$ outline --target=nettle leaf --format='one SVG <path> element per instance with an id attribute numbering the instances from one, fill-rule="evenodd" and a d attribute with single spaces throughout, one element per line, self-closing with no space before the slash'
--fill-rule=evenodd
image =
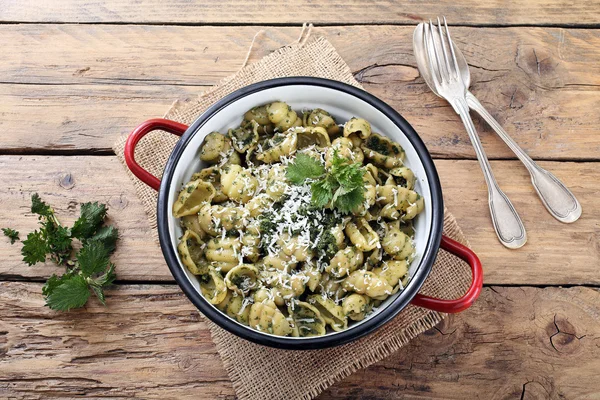
<path id="1" fill-rule="evenodd" d="M 63 280 L 60 284 L 56 286 L 46 298 L 46 305 L 54 310 L 63 311 L 67 311 L 74 308 L 82 307 L 87 301 L 90 295 L 90 293 L 86 279 L 80 275 L 73 275 Z"/>
<path id="2" fill-rule="evenodd" d="M 31 198 L 32 202 L 31 211 L 32 213 L 37 214 L 41 216 L 49 217 L 53 212 L 50 206 L 48 205 L 43 201 L 41 199 L 37 193 L 34 193 Z"/>
<path id="3" fill-rule="evenodd" d="M 42 294 L 47 297 L 59 286 L 75 274 L 71 271 L 70 271 L 61 276 L 54 274 L 50 277 L 42 288 Z"/>
<path id="4" fill-rule="evenodd" d="M 106 305 L 105 297 L 103 289 L 100 287 L 92 285 L 92 287 L 91 285 L 92 290 L 100 302 L 104 305 Z"/>
<path id="5" fill-rule="evenodd" d="M 70 257 L 72 249 L 72 241 L 70 229 L 59 225 L 55 226 L 52 222 L 47 222 L 44 229 L 47 243 L 53 260 L 58 264 L 62 264 Z"/>
<path id="6" fill-rule="evenodd" d="M 333 156 L 329 170 L 325 169 L 319 160 L 313 158 L 303 153 L 299 153 L 293 162 L 288 165 L 285 177 L 293 184 L 299 185 L 305 183 L 307 179 L 312 179 L 311 188 L 311 203 L 316 207 L 324 207 L 331 202 L 333 207 L 344 213 L 350 213 L 364 202 L 363 176 L 366 171 L 361 163 L 353 163 L 348 159 L 339 156 L 338 150 L 334 150 Z"/>
<path id="7" fill-rule="evenodd" d="M 77 254 L 77 259 L 82 273 L 85 277 L 89 277 L 95 274 L 105 271 L 110 261 L 110 253 L 103 243 L 96 241 L 88 241 Z"/>
<path id="8" fill-rule="evenodd" d="M 308 179 L 316 179 L 320 177 L 325 173 L 325 169 L 320 161 L 303 153 L 298 153 L 293 163 L 291 163 L 287 166 L 286 177 L 292 184 L 299 185 L 303 184 Z"/>
<path id="9" fill-rule="evenodd" d="M 33 265 L 39 262 L 45 262 L 47 254 L 50 250 L 42 232 L 37 230 L 36 231 L 29 233 L 26 240 L 23 241 L 23 247 L 21 253 L 23 256 L 23 261 L 29 265 Z"/>
<path id="10" fill-rule="evenodd" d="M 326 180 L 319 180 L 321 181 L 315 182 L 311 185 L 311 191 L 312 193 L 311 198 L 311 202 L 314 206 L 319 207 L 323 207 L 327 205 L 332 198 L 332 192 Z"/>
<path id="11" fill-rule="evenodd" d="M 361 187 L 352 190 L 348 192 L 343 195 L 337 197 L 334 201 L 334 206 L 339 210 L 344 213 L 349 213 L 356 209 L 363 203 L 364 199 L 364 189 Z"/>
<path id="12" fill-rule="evenodd" d="M 94 281 L 96 285 L 103 287 L 111 285 L 115 280 L 116 278 L 115 269 L 115 265 L 112 263 L 110 263 L 109 269 L 103 274 L 98 277 Z"/>
<path id="13" fill-rule="evenodd" d="M 19 232 L 13 229 L 9 228 L 2 228 L 2 232 L 3 232 L 5 236 L 9 238 L 11 242 L 11 244 L 13 244 L 17 241 L 20 240 L 19 237 Z"/>
<path id="14" fill-rule="evenodd" d="M 80 216 L 75 222 L 73 227 L 71 230 L 72 236 L 81 239 L 88 239 L 93 236 L 102 224 L 106 215 L 107 209 L 106 205 L 95 202 L 93 203 L 89 202 L 81 205 Z"/>
<path id="15" fill-rule="evenodd" d="M 88 241 L 96 241 L 102 243 L 107 249 L 111 253 L 115 251 L 116 247 L 116 242 L 118 239 L 118 229 L 113 226 L 104 226 L 97 231 L 95 235 L 88 239 Z"/>
<path id="16" fill-rule="evenodd" d="M 54 310 L 64 311 L 84 306 L 93 292 L 104 305 L 105 303 L 104 288 L 116 280 L 115 267 L 110 261 L 110 254 L 115 251 L 119 231 L 112 226 L 102 226 L 106 217 L 107 207 L 103 204 L 89 202 L 81 205 L 80 215 L 72 229 L 62 226 L 56 217 L 52 208 L 42 200 L 37 193 L 32 195 L 31 211 L 39 216 L 40 229 L 30 233 L 23 242 L 22 253 L 24 262 L 30 265 L 45 261 L 47 256 L 53 261 L 66 267 L 66 272 L 61 276 L 53 273 L 41 290 L 46 299 L 46 305 Z M 73 238 L 79 239 L 83 245 L 73 260 L 73 258 Z M 18 232 L 5 227 L 4 234 L 18 241 Z"/>

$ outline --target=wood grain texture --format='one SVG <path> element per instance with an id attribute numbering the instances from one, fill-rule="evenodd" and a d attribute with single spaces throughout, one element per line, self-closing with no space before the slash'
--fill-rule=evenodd
<path id="1" fill-rule="evenodd" d="M 508 250 L 501 246 L 495 235 L 490 221 L 485 183 L 477 161 L 436 160 L 436 165 L 441 178 L 446 206 L 455 216 L 474 250 L 481 258 L 484 268 L 484 281 L 488 284 L 527 284 L 550 285 L 577 284 L 600 284 L 597 268 L 600 263 L 600 204 L 597 200 L 600 195 L 600 163 L 574 163 L 542 162 L 541 165 L 551 171 L 574 191 L 582 206 L 584 215 L 575 224 L 563 224 L 553 219 L 544 208 L 531 185 L 526 170 L 517 161 L 493 161 L 492 167 L 501 186 L 510 198 L 523 219 L 529 238 L 528 244 L 520 250 Z M 68 222 L 73 220 L 78 213 L 77 203 L 91 200 L 105 202 L 110 206 L 109 215 L 119 228 L 122 238 L 114 258 L 119 279 L 139 281 L 152 280 L 173 280 L 151 235 L 146 216 L 124 169 L 115 157 L 105 156 L 1 156 L 0 161 L 0 182 L 5 189 L 0 195 L 0 221 L 24 233 L 34 230 L 37 220 L 28 213 L 30 193 L 36 192 L 57 209 L 58 215 Z M 41 279 L 57 271 L 53 265 L 28 267 L 22 263 L 18 247 L 0 239 L 0 279 Z"/>
<path id="2" fill-rule="evenodd" d="M 21 239 L 25 239 L 27 234 L 37 228 L 37 218 L 30 213 L 31 194 L 36 192 L 55 209 L 60 221 L 69 225 L 79 216 L 79 204 L 88 201 L 100 201 L 109 206 L 108 221 L 116 226 L 120 232 L 119 250 L 112 258 L 117 265 L 119 279 L 140 281 L 172 279 L 158 246 L 153 240 L 146 214 L 131 181 L 116 157 L 21 157 L 0 157 L 0 183 L 3 187 L 0 211 L 0 219 L 2 226 L 10 226 L 19 231 Z M 54 273 L 62 273 L 62 270 L 50 262 L 29 267 L 23 263 L 19 244 L 12 245 L 2 236 L 0 240 L 0 276 L 4 279 L 12 279 L 48 277 Z"/>
<path id="3" fill-rule="evenodd" d="M 434 398 L 455 399 L 526 399 L 531 400 L 554 399 L 597 399 L 600 395 L 596 377 L 600 368 L 600 310 L 598 303 L 600 296 L 597 290 L 584 288 L 561 289 L 557 288 L 538 289 L 529 287 L 515 288 L 492 287 L 484 289 L 482 295 L 472 308 L 464 313 L 451 316 L 436 327 L 413 340 L 408 347 L 373 366 L 350 376 L 324 393 L 319 399 L 430 399 Z"/>
<path id="4" fill-rule="evenodd" d="M 261 29 L 251 61 L 297 39 L 299 28 L 279 27 L 190 27 L 78 25 L 0 25 L 0 40 L 5 46 L 5 60 L 0 67 L 0 151 L 16 153 L 49 152 L 109 152 L 116 134 L 125 134 L 145 119 L 162 115 L 174 99 L 193 96 L 239 69 L 254 34 Z M 452 29 L 453 36 L 471 64 L 472 90 L 513 137 L 533 158 L 561 160 L 599 160 L 600 136 L 596 134 L 600 116 L 596 111 L 600 106 L 600 31 L 584 29 L 532 28 L 506 28 L 502 29 L 457 27 Z M 404 115 L 422 136 L 433 155 L 442 158 L 475 158 L 474 152 L 459 118 L 445 102 L 431 93 L 419 76 L 412 52 L 412 27 L 386 26 L 317 27 L 312 34 L 327 36 L 368 91 L 383 99 Z M 480 119 L 475 120 L 489 158 L 515 158 L 510 151 Z"/>
<path id="5" fill-rule="evenodd" d="M 136 126 L 147 119 L 162 117 L 177 97 L 185 94 L 193 96 L 202 91 L 201 87 L 162 85 L 121 86 L 103 85 L 0 85 L 0 139 L 8 144 L 4 150 L 10 153 L 29 154 L 78 154 L 113 153 L 112 146 L 119 134 L 127 135 Z"/>
<path id="6" fill-rule="evenodd" d="M 39 283 L 1 282 L 0 287 L 0 304 L 3 310 L 0 323 L 0 397 L 36 398 L 87 396 L 96 397 L 183 398 L 234 399 L 233 390 L 212 343 L 205 323 L 175 285 L 124 285 L 108 292 L 108 308 L 92 302 L 83 310 L 60 314 L 43 307 Z M 328 390 L 320 399 L 400 398 L 499 398 L 551 399 L 593 398 L 598 393 L 595 378 L 600 367 L 600 293 L 590 288 L 511 288 L 493 287 L 484 289 L 481 297 L 471 309 L 451 317 L 439 326 L 423 334 L 397 353 L 367 369 L 359 371 Z"/>
<path id="7" fill-rule="evenodd" d="M 194 307 L 176 286 L 121 286 L 110 292 L 110 307 L 104 307 L 96 302 L 90 302 L 85 309 L 61 314 L 47 309 L 40 294 L 41 285 L 3 282 L 0 286 L 0 302 L 3 312 L 0 318 L 0 398 L 20 397 L 29 399 L 64 398 L 83 396 L 95 398 L 108 397 L 234 399 L 233 389 L 210 337 L 207 327 Z"/>
<path id="8" fill-rule="evenodd" d="M 180 0 L 165 2 L 154 0 L 146 0 L 133 3 L 126 0 L 70 0 L 58 2 L 39 2 L 28 0 L 16 2 L 4 0 L 0 11 L 0 21 L 37 22 L 135 23 L 250 24 L 297 24 L 306 21 L 318 24 L 363 23 L 394 24 L 410 24 L 444 14 L 452 23 L 492 25 L 529 24 L 573 25 L 586 24 L 597 24 L 598 1 L 590 1 L 566 3 L 559 0 L 541 0 L 522 2 L 514 0 L 501 2 L 468 0 L 457 3 L 428 1 L 410 2 L 400 2 L 389 0 L 373 2 L 362 0 L 316 2 L 308 0 L 298 0 L 285 7 L 280 2 L 273 0 L 256 1 L 242 0 L 231 0 L 220 2 L 205 0 L 184 1 Z"/>

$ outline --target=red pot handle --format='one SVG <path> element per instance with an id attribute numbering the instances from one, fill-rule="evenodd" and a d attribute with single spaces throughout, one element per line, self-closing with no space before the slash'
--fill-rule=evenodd
<path id="1" fill-rule="evenodd" d="M 471 285 L 467 291 L 462 297 L 452 300 L 447 300 L 435 298 L 419 294 L 416 295 L 410 303 L 414 305 L 445 313 L 458 313 L 470 307 L 478 297 L 482 289 L 483 281 L 483 274 L 481 262 L 475 253 L 470 249 L 454 240 L 442 234 L 441 248 L 457 256 L 465 261 L 470 265 L 472 272 L 472 281 Z"/>
<path id="2" fill-rule="evenodd" d="M 151 119 L 144 122 L 134 129 L 128 137 L 125 145 L 124 154 L 127 166 L 136 177 L 152 188 L 158 191 L 160 186 L 160 180 L 141 167 L 135 160 L 134 154 L 137 143 L 148 133 L 155 130 L 163 130 L 176 135 L 181 136 L 187 130 L 188 126 L 177 122 L 165 119 Z"/>

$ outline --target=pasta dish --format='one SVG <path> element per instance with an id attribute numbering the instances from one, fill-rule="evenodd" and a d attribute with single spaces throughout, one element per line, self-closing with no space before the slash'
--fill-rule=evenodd
<path id="1" fill-rule="evenodd" d="M 373 131 L 369 121 L 354 117 L 340 125 L 327 111 L 320 109 L 296 111 L 283 102 L 279 101 L 254 108 L 245 113 L 240 126 L 225 133 L 213 132 L 207 135 L 199 151 L 199 157 L 207 167 L 195 173 L 183 187 L 173 205 L 173 213 L 180 221 L 183 232 L 177 248 L 182 264 L 198 278 L 200 290 L 205 299 L 231 318 L 258 331 L 279 336 L 308 337 L 346 329 L 351 321 L 362 321 L 386 299 L 404 288 L 409 280 L 409 265 L 415 257 L 413 219 L 424 209 L 424 200 L 415 190 L 415 175 L 403 162 L 404 152 L 400 145 Z"/>

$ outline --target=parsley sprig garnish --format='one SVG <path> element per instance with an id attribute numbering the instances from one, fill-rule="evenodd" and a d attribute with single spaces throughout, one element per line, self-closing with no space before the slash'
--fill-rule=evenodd
<path id="1" fill-rule="evenodd" d="M 55 310 L 65 311 L 85 305 L 93 291 L 101 303 L 105 304 L 104 289 L 114 281 L 116 277 L 114 264 L 110 260 L 110 255 L 115 251 L 118 232 L 114 226 L 103 226 L 107 211 L 107 205 L 89 202 L 81 205 L 80 216 L 71 228 L 61 225 L 52 208 L 42 200 L 37 193 L 32 196 L 31 212 L 38 215 L 40 228 L 28 234 L 21 251 L 24 262 L 30 265 L 45 261 L 48 257 L 57 264 L 66 267 L 66 272 L 60 276 L 53 274 L 42 288 L 42 292 L 45 297 L 47 306 Z M 3 232 L 11 239 L 18 240 L 18 232 L 6 227 Z M 74 254 L 73 239 L 78 239 L 81 244 L 78 251 Z"/>
<path id="2" fill-rule="evenodd" d="M 339 156 L 338 152 L 334 151 L 331 168 L 327 169 L 322 165 L 320 161 L 303 153 L 299 153 L 293 162 L 287 165 L 286 177 L 292 184 L 299 185 L 304 184 L 307 180 L 311 179 L 311 203 L 317 207 L 323 207 L 330 203 L 335 208 L 344 213 L 350 213 L 362 204 L 364 200 L 364 188 L 363 177 L 365 170 L 360 163 L 353 163 L 349 160 Z"/>

